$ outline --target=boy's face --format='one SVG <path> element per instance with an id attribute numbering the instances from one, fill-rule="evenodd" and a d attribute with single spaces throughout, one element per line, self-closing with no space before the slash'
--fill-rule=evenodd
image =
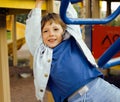
<path id="1" fill-rule="evenodd" d="M 54 22 L 51 23 L 48 21 L 43 28 L 42 31 L 43 42 L 49 47 L 52 48 L 56 47 L 62 40 L 64 38 L 62 36 L 64 32 L 61 25 Z"/>

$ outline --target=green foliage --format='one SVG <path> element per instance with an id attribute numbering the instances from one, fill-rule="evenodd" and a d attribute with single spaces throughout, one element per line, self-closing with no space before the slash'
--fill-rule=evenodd
<path id="1" fill-rule="evenodd" d="M 27 15 L 28 14 L 20 14 L 16 16 L 17 23 L 18 22 L 25 24 L 26 23 Z"/>
<path id="2" fill-rule="evenodd" d="M 9 31 L 7 31 L 7 40 L 10 40 L 11 38 L 11 32 Z"/>
<path id="3" fill-rule="evenodd" d="M 120 17 L 118 17 L 118 18 L 110 22 L 110 25 L 113 26 L 120 26 Z"/>
<path id="4" fill-rule="evenodd" d="M 78 17 L 81 18 L 82 18 L 82 7 L 81 9 L 79 4 L 74 4 L 74 7 L 78 14 Z"/>

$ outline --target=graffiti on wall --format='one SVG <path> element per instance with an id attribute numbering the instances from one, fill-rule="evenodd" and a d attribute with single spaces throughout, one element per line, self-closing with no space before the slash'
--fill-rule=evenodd
<path id="1" fill-rule="evenodd" d="M 93 25 L 92 32 L 92 43 L 91 41 L 92 45 L 92 51 L 93 55 L 96 59 L 100 57 L 105 51 L 106 50 L 120 37 L 120 27 L 115 27 L 107 26 L 99 25 L 95 25 L 94 27 Z M 116 56 L 119 56 L 120 54 L 119 52 Z"/>

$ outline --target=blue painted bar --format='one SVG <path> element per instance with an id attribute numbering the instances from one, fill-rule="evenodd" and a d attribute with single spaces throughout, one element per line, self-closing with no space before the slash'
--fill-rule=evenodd
<path id="1" fill-rule="evenodd" d="M 102 68 L 103 69 L 107 69 L 114 66 L 119 65 L 120 65 L 120 57 L 116 58 L 113 58 L 105 64 Z"/>
<path id="2" fill-rule="evenodd" d="M 98 61 L 98 65 L 100 68 L 104 66 L 114 55 L 120 51 L 120 38 L 118 38 L 106 51 L 102 54 Z M 116 63 L 118 63 L 117 61 Z M 115 63 L 115 62 L 114 61 L 114 63 Z"/>
<path id="3" fill-rule="evenodd" d="M 96 19 L 98 18 L 94 19 L 88 18 L 86 19 L 82 18 L 84 19 L 80 18 L 68 18 L 66 15 L 66 11 L 68 7 L 70 1 L 71 2 L 75 2 L 76 4 L 77 1 L 81 1 L 79 0 L 61 0 L 60 13 L 60 15 L 63 20 L 66 24 L 80 24 L 78 25 L 83 24 L 87 24 L 85 25 L 90 24 L 88 25 L 95 24 L 105 24 L 111 21 L 117 17 L 120 13 L 120 6 L 109 16 L 105 18 L 101 19 Z"/>
<path id="4" fill-rule="evenodd" d="M 60 15 L 63 20 L 66 24 L 80 24 L 78 25 L 83 24 L 87 24 L 85 25 L 90 24 L 88 25 L 97 24 L 105 24 L 111 21 L 117 17 L 120 13 L 120 6 L 109 16 L 105 18 L 101 19 L 94 19 L 86 18 L 88 19 L 74 18 L 69 18 L 66 16 L 66 12 L 69 4 L 69 2 L 76 3 L 81 1 L 83 0 L 61 0 L 60 13 Z M 120 44 L 120 38 L 118 38 L 103 54 L 99 59 L 98 61 L 98 65 L 101 69 L 102 66 L 104 69 L 111 67 L 109 66 L 114 66 L 120 64 L 120 58 L 116 59 L 109 60 L 117 53 L 118 53 L 119 50 L 120 52 L 120 46 L 119 48 Z"/>

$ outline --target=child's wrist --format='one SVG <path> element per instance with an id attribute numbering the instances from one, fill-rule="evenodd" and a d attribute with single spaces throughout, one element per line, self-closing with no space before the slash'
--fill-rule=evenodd
<path id="1" fill-rule="evenodd" d="M 35 8 L 36 7 L 37 8 L 41 8 L 42 2 L 42 0 L 36 0 Z"/>

